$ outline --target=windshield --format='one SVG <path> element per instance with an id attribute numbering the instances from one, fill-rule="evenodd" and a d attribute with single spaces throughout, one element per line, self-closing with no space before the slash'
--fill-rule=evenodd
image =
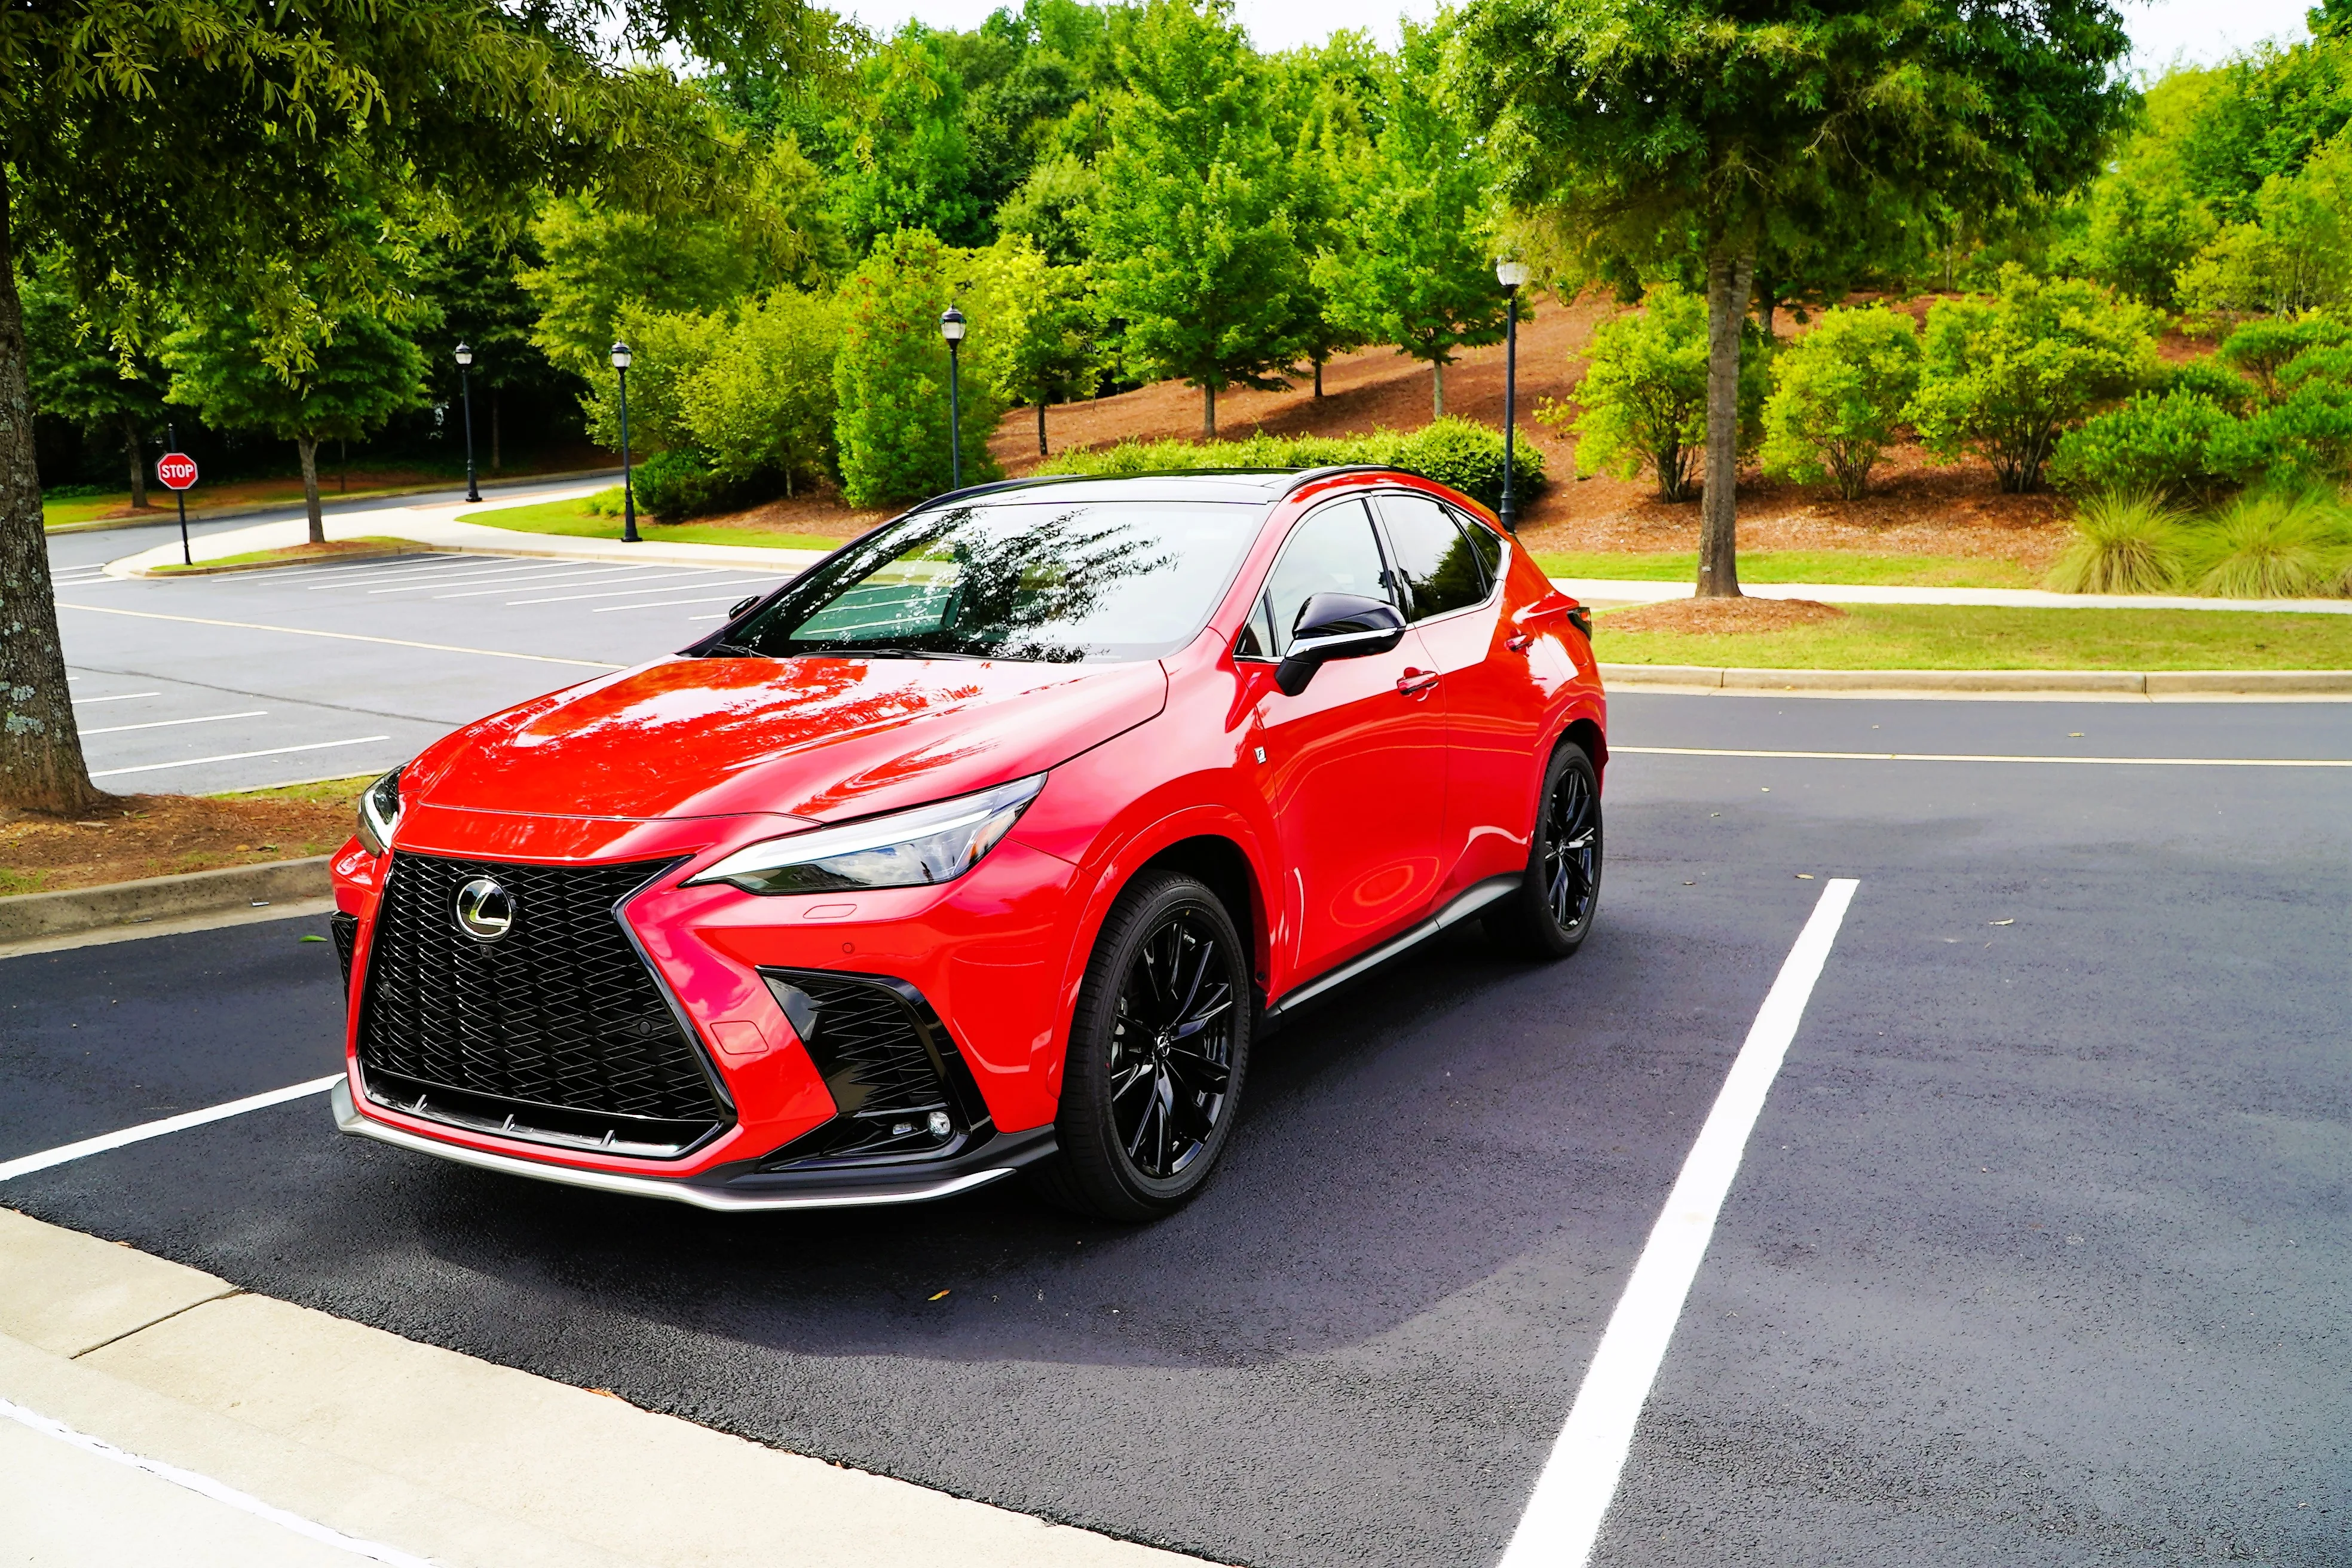
<path id="1" fill-rule="evenodd" d="M 1061 504 L 1005 500 L 919 513 L 877 531 L 797 579 L 774 603 L 707 649 L 719 656 L 782 657 L 828 653 L 1058 662 L 1140 660 L 1171 654 L 1194 637 L 1222 595 L 1266 512 L 1264 504 L 1136 501 Z"/>

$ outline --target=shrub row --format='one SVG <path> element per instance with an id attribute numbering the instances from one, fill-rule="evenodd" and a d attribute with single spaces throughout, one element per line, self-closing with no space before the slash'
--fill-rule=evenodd
<path id="1" fill-rule="evenodd" d="M 2084 500 L 2074 517 L 2076 538 L 2048 578 L 2047 586 L 2061 592 L 2139 594 L 2185 590 L 2213 596 L 2277 598 L 2352 595 L 2352 506 L 2331 489 L 2265 489 L 2249 491 L 2211 511 L 2189 513 L 2149 491 L 2100 494 Z"/>
<path id="2" fill-rule="evenodd" d="M 1382 428 L 1365 435 L 1342 437 L 1275 436 L 1261 431 L 1245 439 L 1203 443 L 1171 440 L 1145 443 L 1131 439 L 1106 448 L 1065 452 L 1038 466 L 1039 474 L 1082 474 L 1112 477 L 1170 471 L 1301 468 L 1377 463 L 1406 468 L 1449 486 L 1491 508 L 1499 506 L 1504 469 L 1504 441 L 1498 429 L 1450 416 L 1411 433 Z M 1530 500 L 1546 483 L 1542 453 L 1530 442 L 1515 442 L 1511 463 L 1516 500 Z"/>

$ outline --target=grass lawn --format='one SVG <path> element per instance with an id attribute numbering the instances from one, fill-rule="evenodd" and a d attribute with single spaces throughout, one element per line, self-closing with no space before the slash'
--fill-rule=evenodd
<path id="1" fill-rule="evenodd" d="M 2009 561 L 1973 557 L 1882 554 L 1836 551 L 1741 551 L 1737 563 L 1742 581 L 1759 584 L 1822 584 L 1990 588 L 2033 588 L 2041 586 L 2041 572 Z M 1537 562 L 1551 577 L 1690 583 L 1696 574 L 1696 552 L 1579 552 L 1538 553 Z"/>
<path id="2" fill-rule="evenodd" d="M 487 511 L 460 513 L 460 521 L 511 531 L 572 537 L 619 540 L 621 495 L 618 487 L 586 498 Z M 643 538 L 666 542 L 832 552 L 845 542 L 839 538 L 735 527 L 654 523 L 641 509 L 637 516 Z"/>
<path id="3" fill-rule="evenodd" d="M 329 560 L 353 555 L 371 555 L 394 550 L 424 550 L 416 542 L 388 536 L 363 536 L 353 539 L 329 542 L 322 545 L 309 542 L 201 561 L 191 566 L 174 563 L 151 569 L 156 574 L 202 574 L 229 567 Z"/>
<path id="4" fill-rule="evenodd" d="M 1842 620 L 1772 632 L 1712 636 L 1610 630 L 1611 611 L 1595 616 L 1594 651 L 1605 662 L 1729 668 L 2125 670 L 2352 668 L 2352 616 L 2256 612 L 1856 605 Z"/>
<path id="5" fill-rule="evenodd" d="M 256 790 L 224 792 L 213 798 L 238 801 L 293 801 L 355 809 L 359 795 L 382 775 L 367 773 Z"/>

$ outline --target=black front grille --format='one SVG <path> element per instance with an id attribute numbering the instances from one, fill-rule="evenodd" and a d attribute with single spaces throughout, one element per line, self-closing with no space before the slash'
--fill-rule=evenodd
<path id="1" fill-rule="evenodd" d="M 885 1156 L 940 1157 L 956 1149 L 988 1119 L 966 1068 L 940 1023 L 919 991 L 900 981 L 818 971 L 767 969 L 761 971 L 826 1084 L 839 1113 L 834 1121 L 796 1140 L 763 1162 L 762 1169 L 780 1169 L 821 1160 Z"/>
<path id="2" fill-rule="evenodd" d="M 390 1104 L 471 1127 L 488 1123 L 519 1137 L 577 1145 L 629 1146 L 630 1152 L 682 1152 L 726 1125 L 728 1114 L 698 1045 L 685 1031 L 615 914 L 615 905 L 676 863 L 551 867 L 467 861 L 396 851 L 372 938 L 359 1051 L 370 1084 Z M 459 890 L 477 877 L 498 882 L 510 898 L 511 926 L 495 941 L 480 941 L 460 927 L 455 911 Z"/>

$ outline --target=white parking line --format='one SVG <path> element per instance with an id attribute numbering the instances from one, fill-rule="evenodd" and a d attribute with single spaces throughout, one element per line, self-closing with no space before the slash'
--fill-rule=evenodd
<path id="1" fill-rule="evenodd" d="M 89 698 L 74 698 L 71 704 L 77 706 L 129 700 L 157 697 L 163 694 L 155 691 L 128 693 Z"/>
<path id="2" fill-rule="evenodd" d="M 320 629 L 291 627 L 73 604 L 57 600 L 57 608 L 156 620 L 402 647 L 483 657 L 508 658 L 615 671 L 627 667 L 604 662 L 499 650 L 490 650 Z"/>
<path id="3" fill-rule="evenodd" d="M 92 729 L 83 729 L 79 731 L 83 738 L 128 731 L 266 716 L 267 710 L 250 710 L 245 712 L 148 722 Z"/>
<path id="4" fill-rule="evenodd" d="M 39 1434 L 59 1440 L 97 1457 L 150 1474 L 230 1508 L 275 1524 L 295 1534 L 362 1558 L 402 1568 L 434 1568 L 428 1560 L 381 1544 L 356 1538 L 278 1508 L 208 1477 L 124 1450 L 5 1399 L 0 1399 L 0 1415 Z"/>
<path id="5" fill-rule="evenodd" d="M 2325 768 L 2352 767 L 2352 759 L 2197 758 L 1985 754 L 1901 753 L 1631 746 L 1612 745 L 1611 753 L 1774 759 L 1949 763 L 2084 764 L 2092 765 Z"/>
<path id="6" fill-rule="evenodd" d="M 389 735 L 372 736 L 209 756 L 92 772 L 88 775 L 93 779 L 118 776 L 231 761 L 300 752 L 386 741 Z"/>
<path id="7" fill-rule="evenodd" d="M 559 572 L 542 571 L 500 574 L 486 574 L 469 580 L 498 584 L 494 586 L 435 595 L 436 600 L 490 595 L 519 591 L 529 592 L 543 587 L 562 587 L 579 584 L 604 584 L 625 582 L 652 569 L 646 566 L 593 566 L 570 565 Z"/>
<path id="8" fill-rule="evenodd" d="M 746 596 L 738 593 L 716 596 L 649 602 L 619 605 L 597 606 L 591 613 L 608 613 L 618 611 L 661 607 L 680 607 L 709 604 L 735 603 Z M 742 587 L 750 584 L 736 584 Z"/>
<path id="9" fill-rule="evenodd" d="M 671 577 L 689 577 L 697 580 L 679 583 L 670 590 L 637 585 L 667 580 L 660 577 L 639 579 L 635 584 L 593 593 L 507 601 L 509 605 L 560 603 L 600 597 L 627 596 L 646 592 L 675 592 L 711 585 L 708 581 L 713 574 L 725 576 L 725 569 L 709 568 L 688 574 L 671 574 Z M 741 579 L 742 583 L 769 582 L 775 580 L 772 575 Z"/>
<path id="10" fill-rule="evenodd" d="M 322 1092 L 343 1076 L 339 1074 L 299 1083 L 205 1109 L 185 1112 L 21 1157 L 0 1163 L 0 1182 L 135 1143 Z"/>
<path id="11" fill-rule="evenodd" d="M 1617 1487 L 1638 1420 L 1757 1121 L 1859 882 L 1838 878 L 1828 883 L 1763 1004 L 1669 1194 L 1598 1346 L 1563 1429 L 1545 1463 L 1530 1501 L 1502 1559 L 1501 1568 L 1584 1568 Z"/>

